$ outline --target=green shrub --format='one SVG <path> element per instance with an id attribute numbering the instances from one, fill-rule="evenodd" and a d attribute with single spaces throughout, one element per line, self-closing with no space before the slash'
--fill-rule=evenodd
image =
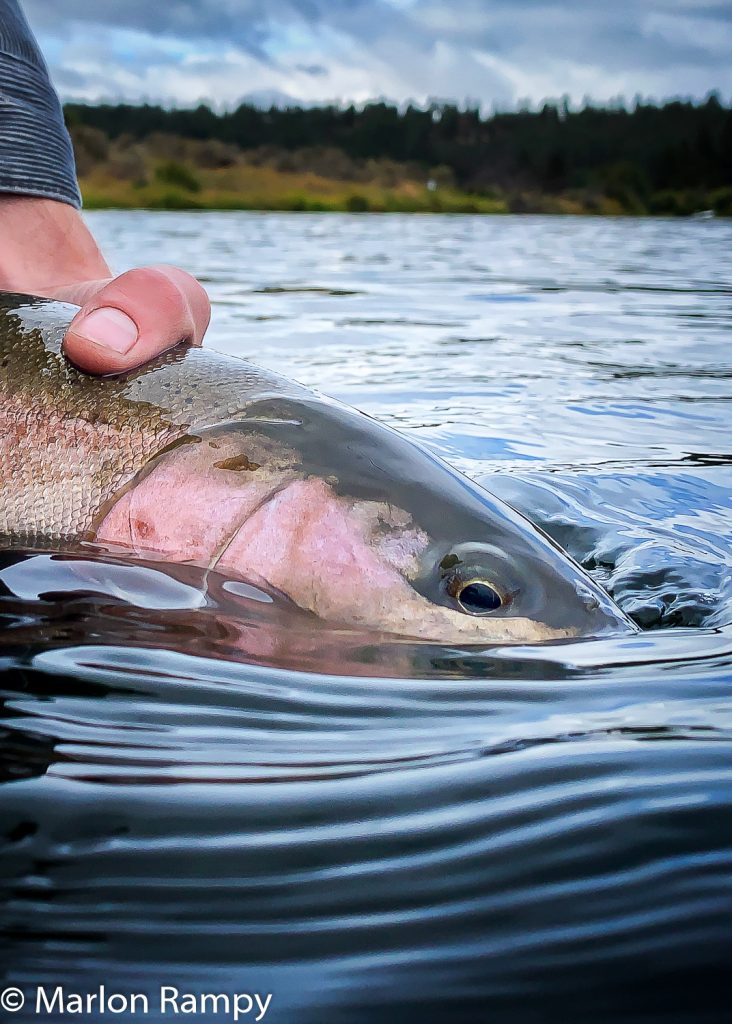
<path id="1" fill-rule="evenodd" d="M 600 176 L 604 194 L 610 198 L 616 200 L 625 211 L 634 214 L 641 214 L 646 211 L 648 198 L 650 190 L 648 180 L 642 168 L 628 161 L 620 161 L 604 168 Z"/>
<path id="2" fill-rule="evenodd" d="M 728 217 L 732 217 L 732 187 L 728 186 L 719 189 L 712 193 L 710 197 L 711 207 L 718 216 Z"/>
<path id="3" fill-rule="evenodd" d="M 346 209 L 350 212 L 366 212 L 370 209 L 368 200 L 365 196 L 358 194 L 353 194 L 348 197 L 346 201 Z"/>
<path id="4" fill-rule="evenodd" d="M 103 132 L 93 127 L 81 124 L 72 127 L 70 133 L 74 150 L 77 172 L 80 176 L 88 174 L 98 164 L 106 160 L 109 152 L 109 139 Z"/>
<path id="5" fill-rule="evenodd" d="M 291 211 L 306 211 L 311 207 L 306 197 L 302 195 L 296 195 L 284 200 L 283 205 L 284 208 Z"/>
<path id="6" fill-rule="evenodd" d="M 648 207 L 651 213 L 672 216 L 689 216 L 708 208 L 707 197 L 695 191 L 675 190 L 661 190 L 653 194 L 649 201 Z"/>
<path id="7" fill-rule="evenodd" d="M 198 192 L 201 188 L 200 181 L 191 169 L 185 165 L 174 160 L 162 161 L 156 168 L 155 173 L 156 180 L 163 184 L 172 186 L 191 192 Z"/>
<path id="8" fill-rule="evenodd" d="M 190 194 L 171 188 L 159 192 L 155 191 L 147 193 L 145 205 L 149 205 L 149 208 L 167 210 L 185 210 L 202 208 L 202 204 L 193 199 Z"/>

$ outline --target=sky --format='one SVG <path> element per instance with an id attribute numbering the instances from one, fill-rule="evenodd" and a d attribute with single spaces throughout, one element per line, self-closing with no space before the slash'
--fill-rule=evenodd
<path id="1" fill-rule="evenodd" d="M 184 107 L 204 100 L 218 109 L 234 107 L 242 100 L 311 103 L 386 98 L 397 102 L 443 100 L 478 103 L 487 110 L 569 96 L 572 102 L 631 100 L 637 95 L 658 100 L 677 96 L 701 98 L 714 89 L 727 101 L 732 95 L 732 3 L 693 0 L 379 0 L 96 0 L 25 0 L 23 7 L 39 39 L 58 89 L 64 99 L 146 101 Z"/>

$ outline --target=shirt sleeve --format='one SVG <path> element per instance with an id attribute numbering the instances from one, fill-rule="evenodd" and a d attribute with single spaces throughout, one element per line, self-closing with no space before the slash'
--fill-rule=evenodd
<path id="1" fill-rule="evenodd" d="M 65 202 L 78 208 L 81 204 L 70 137 L 65 126 L 60 102 L 51 84 L 47 68 L 32 32 L 16 0 L 0 0 L 0 192 L 44 197 Z"/>

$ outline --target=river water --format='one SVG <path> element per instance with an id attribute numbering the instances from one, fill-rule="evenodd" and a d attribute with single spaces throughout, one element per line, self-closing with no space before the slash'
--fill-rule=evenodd
<path id="1" fill-rule="evenodd" d="M 0 972 L 29 996 L 16 1020 L 37 1020 L 31 998 L 36 986 L 149 995 L 147 1014 L 124 1012 L 123 1019 L 172 1019 L 158 1005 L 161 984 L 190 993 L 272 993 L 265 1020 L 287 1022 L 728 1021 L 732 959 L 732 224 L 704 221 L 134 212 L 93 214 L 89 219 L 117 269 L 150 262 L 177 262 L 203 279 L 215 303 L 209 345 L 271 366 L 402 429 L 526 513 L 585 565 L 644 630 L 636 636 L 531 648 L 414 650 L 408 673 L 396 651 L 292 634 L 260 601 L 247 614 L 265 642 L 231 656 L 206 609 L 196 609 L 196 580 L 98 558 L 95 593 L 80 592 L 72 558 L 6 551 L 0 569 L 2 925 Z M 195 1021 L 234 1019 L 198 1009 Z M 83 1020 L 108 1020 L 96 1003 Z"/>

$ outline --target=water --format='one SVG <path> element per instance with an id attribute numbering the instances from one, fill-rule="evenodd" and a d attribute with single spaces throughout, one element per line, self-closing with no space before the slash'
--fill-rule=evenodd
<path id="1" fill-rule="evenodd" d="M 263 593 L 217 591 L 203 608 L 194 571 L 126 565 L 90 551 L 84 559 L 6 552 L 0 570 L 2 688 L 3 961 L 6 981 L 31 992 L 35 985 L 150 994 L 148 1019 L 160 1019 L 160 985 L 196 993 L 273 993 L 265 1020 L 293 1022 L 472 1021 L 727 1021 L 732 929 L 732 450 L 730 436 L 732 226 L 721 222 L 386 216 L 107 213 L 89 217 L 119 270 L 140 262 L 179 262 L 204 279 L 216 306 L 208 344 L 270 365 L 401 428 L 526 512 L 593 572 L 644 630 L 632 638 L 486 651 L 384 645 L 287 621 Z M 234 1019 L 199 1011 L 195 1021 Z"/>

